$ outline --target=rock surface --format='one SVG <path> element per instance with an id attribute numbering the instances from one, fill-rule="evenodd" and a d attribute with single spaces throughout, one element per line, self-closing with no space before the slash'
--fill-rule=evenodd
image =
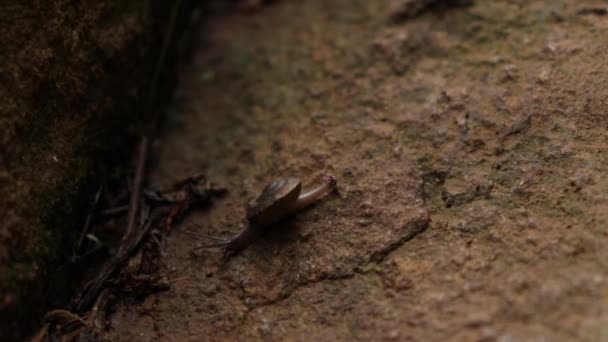
<path id="1" fill-rule="evenodd" d="M 160 181 L 203 170 L 214 180 L 230 187 L 230 195 L 207 213 L 192 216 L 185 224 L 206 233 L 227 236 L 238 232 L 244 203 L 272 179 L 288 175 L 300 176 L 310 185 L 324 172 L 336 175 L 340 191 L 284 224 L 279 229 L 224 264 L 218 251 L 192 252 L 201 243 L 179 229 L 169 240 L 165 259 L 176 280 L 169 291 L 153 295 L 142 302 L 122 301 L 111 320 L 113 340 L 507 340 L 600 340 L 606 338 L 606 257 L 608 206 L 606 119 L 608 76 L 606 53 L 608 18 L 594 11 L 583 11 L 579 1 L 476 1 L 469 6 L 428 10 L 398 23 L 388 20 L 389 3 L 381 1 L 280 1 L 254 14 L 220 18 L 206 28 L 206 46 L 183 71 L 172 118 L 163 141 L 153 151 L 159 162 L 152 178 Z"/>

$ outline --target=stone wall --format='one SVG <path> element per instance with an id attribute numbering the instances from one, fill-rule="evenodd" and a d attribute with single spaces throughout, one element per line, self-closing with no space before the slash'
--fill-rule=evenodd
<path id="1" fill-rule="evenodd" d="M 194 5 L 194 1 L 80 1 L 55 0 L 26 2 L 13 1 L 0 5 L 3 18 L 0 27 L 0 119 L 0 251 L 0 340 L 20 339 L 39 325 L 42 316 L 50 307 L 61 307 L 74 289 L 68 274 L 73 271 L 66 264 L 74 239 L 79 233 L 92 197 L 102 181 L 116 165 L 128 163 L 137 131 L 150 113 L 144 113 L 165 36 L 168 30 L 173 4 L 179 3 L 177 26 L 168 46 L 163 72 L 157 75 L 163 86 L 155 90 L 154 108 L 167 99 L 168 90 L 175 84 L 172 70 L 178 38 L 185 27 Z"/>

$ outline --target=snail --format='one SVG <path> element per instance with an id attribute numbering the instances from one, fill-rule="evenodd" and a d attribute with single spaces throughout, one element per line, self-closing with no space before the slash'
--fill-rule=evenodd
<path id="1" fill-rule="evenodd" d="M 217 237 L 198 233 L 196 234 L 208 239 L 216 241 L 215 243 L 198 247 L 198 249 L 203 248 L 211 248 L 215 247 L 224 248 L 227 254 L 233 254 L 247 247 L 250 243 L 264 232 L 266 228 L 318 201 L 327 194 L 331 192 L 337 185 L 336 179 L 332 176 L 323 176 L 323 184 L 312 189 L 302 193 L 302 185 L 300 179 L 291 177 L 279 179 L 272 182 L 265 187 L 259 196 L 248 204 L 246 213 L 247 225 L 240 233 L 229 239 L 224 239 Z"/>

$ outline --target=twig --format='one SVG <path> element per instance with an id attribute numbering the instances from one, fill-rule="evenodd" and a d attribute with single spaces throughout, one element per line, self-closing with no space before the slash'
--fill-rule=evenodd
<path id="1" fill-rule="evenodd" d="M 110 293 L 109 289 L 106 288 L 102 290 L 89 313 L 88 318 L 88 322 L 91 327 L 96 330 L 101 331 L 103 330 L 103 328 L 107 306 L 109 302 Z"/>
<path id="2" fill-rule="evenodd" d="M 94 215 L 95 210 L 100 198 L 101 193 L 102 193 L 103 186 L 104 185 L 100 186 L 96 194 L 93 202 L 84 224 L 81 234 L 75 249 L 75 255 L 79 252 L 85 237 L 90 227 L 93 215 Z"/>
<path id="3" fill-rule="evenodd" d="M 128 204 L 123 206 L 119 206 L 106 209 L 102 211 L 101 212 L 101 216 L 111 216 L 119 214 L 124 212 L 128 212 L 129 208 Z"/>
<path id="4" fill-rule="evenodd" d="M 141 244 L 144 239 L 158 222 L 165 214 L 160 211 L 158 215 L 153 215 L 139 231 L 137 235 L 132 239 L 127 239 L 113 259 L 108 262 L 99 273 L 97 277 L 86 285 L 82 295 L 77 302 L 73 304 L 76 312 L 83 312 L 92 305 L 103 288 L 105 283 L 129 258 L 137 249 Z"/>
<path id="5" fill-rule="evenodd" d="M 146 105 L 150 108 L 152 101 L 155 97 L 157 85 L 160 75 L 162 69 L 165 63 L 165 61 L 170 45 L 175 29 L 177 18 L 181 4 L 181 0 L 178 0 L 174 2 L 171 12 L 169 22 L 167 26 L 168 28 L 165 34 L 159 57 L 156 64 L 151 82 L 149 83 L 151 84 Z M 157 121 L 158 115 L 156 113 L 154 121 Z"/>
<path id="6" fill-rule="evenodd" d="M 130 196 L 127 226 L 121 242 L 121 246 L 119 251 L 125 247 L 130 237 L 133 233 L 135 222 L 139 208 L 141 192 L 145 168 L 145 164 L 147 156 L 148 144 L 147 136 L 142 136 L 139 144 L 136 171 L 133 181 L 133 188 Z"/>

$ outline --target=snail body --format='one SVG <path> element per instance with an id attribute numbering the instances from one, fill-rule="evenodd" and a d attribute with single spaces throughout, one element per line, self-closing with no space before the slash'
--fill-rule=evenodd
<path id="1" fill-rule="evenodd" d="M 225 249 L 227 253 L 235 253 L 245 248 L 254 240 L 264 232 L 266 228 L 318 201 L 336 187 L 336 179 L 332 176 L 324 176 L 322 184 L 312 189 L 302 193 L 302 185 L 300 179 L 291 177 L 279 179 L 270 183 L 262 190 L 261 194 L 247 205 L 247 225 L 244 230 L 228 240 L 212 236 L 200 234 L 201 236 L 216 241 L 216 243 L 200 247 L 201 248 L 221 247 Z"/>

